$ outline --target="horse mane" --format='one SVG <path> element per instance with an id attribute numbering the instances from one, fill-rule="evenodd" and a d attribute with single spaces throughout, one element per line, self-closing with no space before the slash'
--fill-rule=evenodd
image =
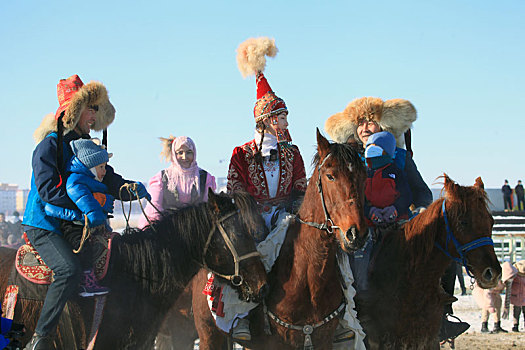
<path id="1" fill-rule="evenodd" d="M 344 143 L 330 143 L 330 153 L 332 157 L 337 160 L 339 170 L 342 170 L 350 164 L 359 168 L 365 171 L 364 163 L 359 154 L 358 150 L 354 146 Z M 313 169 L 317 168 L 321 161 L 320 157 L 317 151 L 314 156 L 312 162 Z"/>
<path id="2" fill-rule="evenodd" d="M 460 186 L 455 183 L 442 189 L 442 197 L 435 201 L 423 212 L 404 225 L 405 238 L 409 247 L 411 247 L 411 251 L 419 253 L 412 257 L 409 268 L 413 268 L 418 264 L 424 263 L 425 259 L 429 256 L 435 245 L 436 236 L 438 229 L 438 222 L 436 219 L 440 214 L 444 200 L 454 205 L 447 205 L 447 216 L 454 232 L 458 232 L 461 228 L 458 225 L 458 220 L 454 220 L 454 218 L 462 217 L 472 205 L 473 201 L 478 201 L 481 205 L 481 207 L 489 211 L 489 201 L 486 192 L 482 189 L 471 186 Z"/>
<path id="3" fill-rule="evenodd" d="M 207 236 L 212 226 L 212 214 L 205 202 L 177 210 L 167 210 L 158 219 L 142 229 L 134 228 L 127 229 L 122 236 L 118 237 L 116 248 L 119 258 L 114 260 L 114 268 L 134 279 L 145 289 L 152 293 L 162 293 L 172 289 L 177 289 L 185 287 L 180 283 L 187 282 L 183 277 L 188 275 L 188 270 L 195 270 L 197 265 L 193 257 L 201 256 Z"/>
<path id="4" fill-rule="evenodd" d="M 165 210 L 160 218 L 142 229 L 134 228 L 127 229 L 122 236 L 118 237 L 116 248 L 119 258 L 114 260 L 114 268 L 128 275 L 140 283 L 141 287 L 151 293 L 160 293 L 185 287 L 185 278 L 190 270 L 198 270 L 200 266 L 196 259 L 202 256 L 205 244 L 213 224 L 214 215 L 206 202 L 175 210 Z M 222 193 L 216 195 L 220 208 L 229 211 L 238 209 L 240 214 L 248 229 L 254 228 L 258 215 L 256 202 L 247 193 L 237 193 L 230 195 Z M 231 204 L 232 197 L 235 205 Z"/>

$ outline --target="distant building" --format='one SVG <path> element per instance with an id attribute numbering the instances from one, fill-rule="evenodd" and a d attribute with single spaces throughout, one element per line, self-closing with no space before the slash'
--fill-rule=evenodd
<path id="1" fill-rule="evenodd" d="M 29 190 L 25 189 L 19 189 L 18 185 L 14 184 L 0 183 L 0 212 L 3 212 L 7 215 L 11 215 L 13 211 L 18 211 L 22 216 L 25 209 L 29 192 Z"/>

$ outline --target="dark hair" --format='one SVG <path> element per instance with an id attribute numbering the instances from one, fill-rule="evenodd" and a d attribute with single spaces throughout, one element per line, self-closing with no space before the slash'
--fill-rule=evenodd
<path id="1" fill-rule="evenodd" d="M 266 125 L 265 125 L 263 120 L 261 120 L 256 123 L 256 129 L 261 135 L 261 140 L 259 145 L 258 146 L 258 151 L 255 155 L 256 162 L 257 161 L 262 162 L 262 145 L 264 138 L 264 134 L 266 129 Z"/>

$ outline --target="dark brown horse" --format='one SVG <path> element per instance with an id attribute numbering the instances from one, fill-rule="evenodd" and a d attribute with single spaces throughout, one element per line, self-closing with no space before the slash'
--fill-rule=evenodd
<path id="1" fill-rule="evenodd" d="M 291 223 L 279 255 L 269 276 L 270 292 L 266 300 L 267 309 L 281 321 L 300 328 L 301 330 L 289 329 L 269 318 L 272 336 L 266 335 L 264 329 L 264 316 L 261 306 L 250 312 L 252 341 L 241 344 L 247 347 L 257 349 L 289 349 L 302 348 L 305 341 L 305 335 L 302 331 L 303 326 L 323 323 L 318 327 L 314 328 L 311 337 L 313 345 L 316 349 L 331 349 L 333 336 L 338 321 L 337 317 L 326 322 L 322 320 L 332 314 L 342 305 L 343 297 L 336 259 L 336 252 L 340 249 L 351 252 L 362 245 L 362 238 L 366 233 L 366 223 L 363 215 L 365 172 L 363 163 L 355 149 L 346 144 L 331 144 L 317 132 L 318 153 L 314 160 L 315 170 L 307 188 L 304 200 L 297 216 L 298 220 Z M 216 327 L 202 291 L 207 276 L 201 272 L 192 282 L 194 319 L 200 340 L 200 349 L 220 349 L 226 337 Z M 185 321 L 173 318 L 173 324 L 181 325 Z M 182 338 L 187 334 L 174 333 L 174 338 Z M 185 348 L 179 343 L 179 349 Z"/>
<path id="2" fill-rule="evenodd" d="M 208 203 L 203 203 L 176 211 L 165 213 L 162 218 L 141 230 L 135 229 L 115 239 L 108 273 L 103 283 L 111 288 L 107 301 L 95 348 L 100 349 L 152 349 L 161 322 L 167 312 L 193 276 L 205 265 L 225 278 L 231 278 L 232 284 L 237 285 L 240 296 L 245 299 L 259 300 L 267 289 L 265 270 L 255 250 L 255 244 L 250 234 L 259 229 L 265 229 L 264 221 L 257 211 L 256 203 L 247 195 L 215 195 L 210 191 Z M 86 348 L 86 334 L 89 330 L 93 301 L 82 298 L 76 298 L 68 302 L 61 319 L 68 315 L 72 318 L 60 323 L 56 340 L 59 349 Z M 43 302 L 19 299 L 15 312 L 15 321 L 26 324 L 28 336 L 32 335 Z M 0 274 L 1 290 L 5 290 L 7 279 L 14 262 L 15 250 L 1 250 L 0 255 Z"/>
<path id="3" fill-rule="evenodd" d="M 476 179 L 475 186 L 463 187 L 453 182 L 448 176 L 444 175 L 444 197 L 431 204 L 428 209 L 398 229 L 386 232 L 379 248 L 372 261 L 368 293 L 359 309 L 359 317 L 367 335 L 371 349 L 439 349 L 438 334 L 441 322 L 445 297 L 440 286 L 440 278 L 453 259 L 464 264 L 468 271 L 483 288 L 490 288 L 496 285 L 500 277 L 501 269 L 493 248 L 491 237 L 493 219 L 488 209 L 487 198 L 481 178 Z"/>

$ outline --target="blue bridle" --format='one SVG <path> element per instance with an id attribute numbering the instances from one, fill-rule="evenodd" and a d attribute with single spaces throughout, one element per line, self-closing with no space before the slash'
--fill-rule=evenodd
<path id="1" fill-rule="evenodd" d="M 455 261 L 462 264 L 465 268 L 468 275 L 472 278 L 474 278 L 467 265 L 466 253 L 476 248 L 486 245 L 494 245 L 493 240 L 489 237 L 485 237 L 479 238 L 473 241 L 461 246 L 454 236 L 449 224 L 449 223 L 445 208 L 445 204 L 446 200 L 443 200 L 442 207 L 442 211 L 445 223 L 447 234 L 446 239 L 445 250 L 440 246 L 438 242 L 435 242 L 435 246 L 443 252 L 449 257 Z M 451 240 L 453 242 L 460 257 L 458 258 L 452 256 L 448 251 L 448 245 Z"/>

